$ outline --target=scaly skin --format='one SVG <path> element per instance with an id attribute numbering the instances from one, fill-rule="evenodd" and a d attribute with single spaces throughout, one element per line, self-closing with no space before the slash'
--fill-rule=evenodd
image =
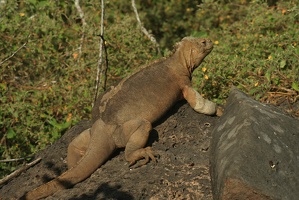
<path id="1" fill-rule="evenodd" d="M 141 164 L 145 164 L 151 159 L 155 162 L 155 155 L 149 146 L 144 148 L 147 141 L 151 128 L 151 124 L 157 120 L 178 101 L 185 98 L 193 109 L 200 113 L 211 115 L 216 113 L 216 104 L 201 97 L 200 94 L 191 87 L 191 75 L 193 71 L 211 51 L 213 47 L 212 42 L 208 39 L 202 39 L 186 37 L 181 42 L 177 43 L 173 55 L 163 60 L 150 64 L 122 81 L 117 86 L 113 87 L 99 98 L 96 103 L 93 112 L 94 123 L 90 129 L 84 131 L 76 138 L 71 142 L 68 148 L 68 165 L 69 169 L 61 175 L 53 180 L 29 192 L 22 197 L 24 199 L 39 199 L 51 195 L 57 191 L 70 187 L 86 179 L 109 158 L 115 149 L 125 147 L 125 159 L 132 165 L 141 159 L 145 159 Z"/>

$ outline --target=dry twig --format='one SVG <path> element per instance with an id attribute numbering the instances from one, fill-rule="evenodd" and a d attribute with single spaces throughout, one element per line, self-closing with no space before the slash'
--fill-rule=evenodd
<path id="1" fill-rule="evenodd" d="M 161 53 L 159 45 L 156 40 L 147 30 L 142 24 L 140 18 L 136 7 L 135 0 L 132 0 L 132 5 L 134 12 L 136 16 L 137 21 L 140 27 L 142 32 L 150 39 L 150 41 L 154 43 L 158 51 L 158 55 L 159 54 Z"/>
<path id="2" fill-rule="evenodd" d="M 75 0 L 75 6 L 80 16 L 82 23 L 82 34 L 80 40 L 80 44 L 78 48 L 79 51 L 77 59 L 77 63 L 79 64 L 82 53 L 82 48 L 85 36 L 85 28 L 87 24 L 85 20 L 84 13 L 80 6 L 79 1 L 80 0 Z"/>
<path id="3" fill-rule="evenodd" d="M 23 158 L 18 158 L 10 159 L 0 160 L 0 163 L 13 162 L 21 161 L 26 159 L 29 158 L 34 157 L 32 156 L 28 156 Z"/>
<path id="4" fill-rule="evenodd" d="M 5 183 L 11 179 L 17 176 L 24 171 L 38 163 L 41 159 L 42 158 L 37 158 L 37 159 L 27 164 L 21 168 L 15 171 L 7 176 L 0 180 L 0 185 L 4 184 Z"/>
<path id="5" fill-rule="evenodd" d="M 101 19 L 100 36 L 99 53 L 99 57 L 97 70 L 96 81 L 95 92 L 95 96 L 94 101 L 96 100 L 98 92 L 98 86 L 101 85 L 103 90 L 105 91 L 106 90 L 106 86 L 107 76 L 106 77 L 108 67 L 107 54 L 106 52 L 106 64 L 107 65 L 103 66 L 103 49 L 106 51 L 104 39 L 104 13 L 105 9 L 104 4 L 104 0 L 101 0 Z"/>
<path id="6" fill-rule="evenodd" d="M 5 62 L 14 56 L 15 56 L 15 54 L 19 52 L 22 48 L 26 47 L 27 44 L 31 35 L 32 34 L 29 34 L 25 43 L 14 52 L 9 56 L 2 61 L 0 62 L 0 66 Z"/>

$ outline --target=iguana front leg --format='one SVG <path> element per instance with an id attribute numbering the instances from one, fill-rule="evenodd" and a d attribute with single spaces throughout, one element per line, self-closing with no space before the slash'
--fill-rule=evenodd
<path id="1" fill-rule="evenodd" d="M 203 98 L 195 89 L 191 87 L 186 85 L 183 89 L 183 95 L 184 97 L 193 109 L 198 112 L 201 113 L 205 114 L 210 115 L 216 114 L 217 107 L 216 103 L 215 103 Z"/>

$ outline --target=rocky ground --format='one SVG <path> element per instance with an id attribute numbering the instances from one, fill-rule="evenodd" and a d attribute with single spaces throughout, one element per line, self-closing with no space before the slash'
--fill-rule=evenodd
<path id="1" fill-rule="evenodd" d="M 148 145 L 153 147 L 154 151 L 159 154 L 157 163 L 151 162 L 139 168 L 130 169 L 124 158 L 124 153 L 122 149 L 114 153 L 109 160 L 86 180 L 69 189 L 58 192 L 45 199 L 71 199 L 75 200 L 96 199 L 122 199 L 126 200 L 141 199 L 197 199 L 212 200 L 212 183 L 214 187 L 214 198 L 219 199 L 264 199 L 295 199 L 299 185 L 298 177 L 299 153 L 299 136 L 297 126 L 298 120 L 278 111 L 277 107 L 260 104 L 236 91 L 235 96 L 228 99 L 227 108 L 221 118 L 199 114 L 192 110 L 189 105 L 184 102 L 179 103 L 162 119 L 155 125 L 151 133 Z M 41 161 L 21 174 L 0 187 L 0 199 L 15 199 L 21 196 L 26 192 L 54 178 L 66 170 L 66 153 L 68 143 L 80 132 L 90 126 L 90 122 L 84 121 L 79 123 L 67 132 L 61 139 L 38 154 L 35 158 L 42 157 Z M 292 105 L 293 114 L 298 114 L 299 102 Z M 282 104 L 279 109 L 290 111 L 290 104 Z M 211 184 L 210 170 L 214 180 Z M 243 198 L 245 192 L 249 198 Z M 278 121 L 271 123 L 276 117 Z M 222 156 L 228 149 L 230 152 Z M 210 169 L 210 160 L 213 165 Z M 223 142 L 217 144 L 218 140 Z M 228 139 L 224 139 L 226 134 Z M 213 140 L 211 140 L 213 131 Z"/>
<path id="2" fill-rule="evenodd" d="M 159 154 L 157 163 L 151 162 L 145 166 L 131 170 L 124 158 L 124 153 L 122 149 L 118 151 L 101 167 L 88 179 L 74 186 L 73 188 L 61 191 L 46 199 L 139 199 L 212 199 L 211 187 L 209 169 L 209 151 L 211 132 L 218 118 L 196 113 L 186 104 L 183 102 L 178 104 L 161 120 L 155 125 L 150 137 L 149 144 Z M 71 141 L 74 136 L 87 126 L 89 126 L 88 122 L 84 122 L 69 131 L 57 142 L 35 156 L 43 158 L 40 162 L 9 182 L 0 189 L 0 196 L 4 199 L 12 199 L 20 196 L 39 185 L 48 181 L 65 171 L 66 167 L 65 161 L 67 144 Z"/>

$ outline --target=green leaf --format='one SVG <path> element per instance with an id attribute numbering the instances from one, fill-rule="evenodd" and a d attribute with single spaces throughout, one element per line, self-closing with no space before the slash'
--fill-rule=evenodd
<path id="1" fill-rule="evenodd" d="M 7 139 L 11 139 L 16 137 L 16 132 L 11 128 L 9 128 L 7 132 L 7 136 L 6 134 Z"/>
<path id="2" fill-rule="evenodd" d="M 265 76 L 269 83 L 270 81 L 271 83 L 271 72 L 269 71 L 267 71 L 265 75 Z"/>
<path id="3" fill-rule="evenodd" d="M 2 91 L 6 91 L 7 89 L 7 85 L 4 83 L 0 83 L 1 92 Z"/>
<path id="4" fill-rule="evenodd" d="M 208 33 L 204 31 L 192 31 L 191 34 L 191 36 L 196 37 L 207 37 L 208 35 Z"/>
<path id="5" fill-rule="evenodd" d="M 56 119 L 52 118 L 54 119 L 48 120 L 48 123 L 52 125 L 53 127 L 58 128 L 59 128 L 59 124 L 57 123 Z"/>
<path id="6" fill-rule="evenodd" d="M 282 60 L 280 63 L 280 68 L 283 69 L 285 68 L 286 64 L 286 60 Z"/>
<path id="7" fill-rule="evenodd" d="M 292 88 L 297 91 L 299 92 L 299 86 L 298 82 L 293 82 L 292 84 Z"/>
<path id="8" fill-rule="evenodd" d="M 67 128 L 71 125 L 71 121 L 69 121 L 64 123 L 58 124 L 60 123 L 56 123 L 58 122 L 54 119 L 50 120 L 48 120 L 49 124 L 50 124 L 54 127 L 60 131 L 61 131 Z"/>
<path id="9" fill-rule="evenodd" d="M 36 0 L 30 0 L 28 1 L 32 4 L 36 4 Z"/>

